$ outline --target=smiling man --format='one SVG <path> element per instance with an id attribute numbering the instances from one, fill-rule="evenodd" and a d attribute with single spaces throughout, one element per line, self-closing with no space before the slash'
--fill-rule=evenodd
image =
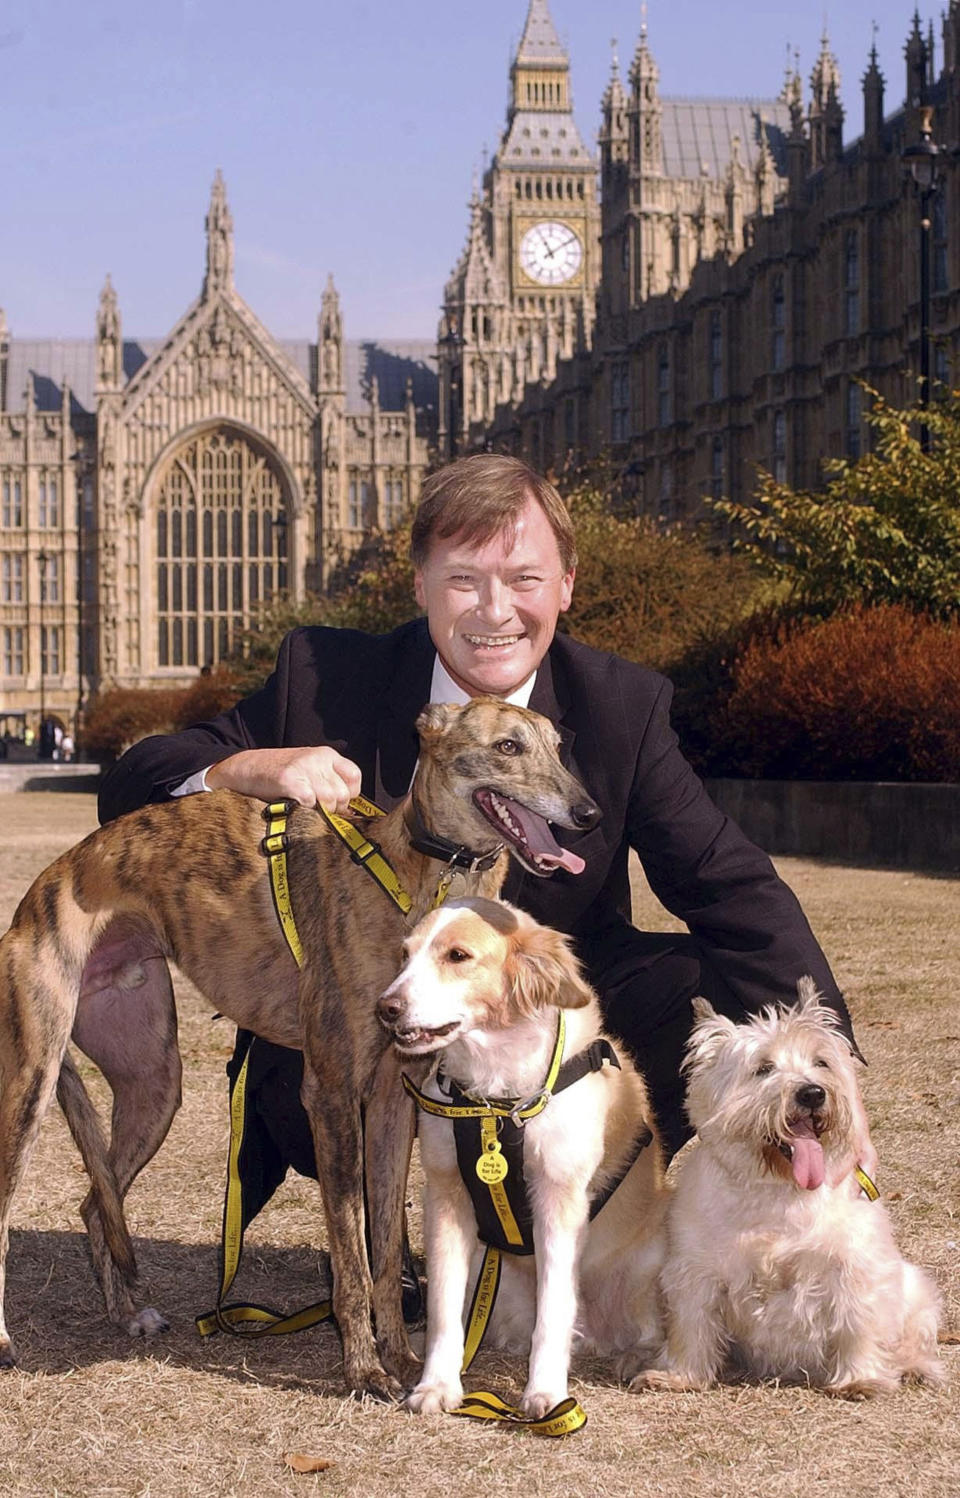
<path id="1" fill-rule="evenodd" d="M 645 1072 L 667 1147 L 673 1152 L 688 1135 L 679 1070 L 697 993 L 736 1019 L 775 1001 L 796 1001 L 798 979 L 809 973 L 849 1030 L 849 1016 L 830 969 L 795 899 L 765 856 L 715 807 L 680 750 L 669 720 L 672 686 L 658 674 L 555 633 L 559 616 L 570 607 L 576 571 L 575 538 L 569 515 L 554 487 L 520 461 L 504 455 L 480 454 L 457 461 L 427 479 L 412 528 L 416 599 L 426 616 L 383 636 L 318 627 L 296 630 L 282 642 L 275 671 L 262 689 L 219 718 L 176 735 L 146 740 L 128 752 L 104 781 L 100 805 L 102 820 L 166 796 L 224 786 L 266 800 L 283 797 L 343 809 L 358 791 L 389 808 L 407 792 L 417 759 L 416 717 L 426 702 L 461 702 L 485 692 L 528 706 L 551 719 L 561 734 L 563 759 L 603 810 L 603 821 L 583 834 L 558 834 L 575 857 L 548 880 L 512 868 L 503 894 L 541 921 L 573 934 L 588 976 L 601 995 L 608 1028 L 626 1043 Z M 308 1125 L 296 1098 L 299 1056 L 256 1043 L 265 1084 L 259 1108 L 283 1164 L 313 1174 Z M 688 934 L 641 933 L 631 925 L 628 857 L 637 852 L 654 893 L 688 928 Z"/>

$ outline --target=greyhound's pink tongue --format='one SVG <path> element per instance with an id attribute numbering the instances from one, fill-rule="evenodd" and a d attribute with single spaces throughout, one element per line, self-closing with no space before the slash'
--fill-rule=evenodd
<path id="1" fill-rule="evenodd" d="M 792 1150 L 792 1168 L 794 1177 L 798 1185 L 805 1190 L 815 1190 L 823 1184 L 825 1173 L 822 1147 L 815 1134 L 811 1120 L 801 1119 L 795 1123 L 789 1140 Z"/>
<path id="2" fill-rule="evenodd" d="M 579 874 L 585 867 L 585 861 L 577 855 L 559 845 L 554 837 L 546 820 L 535 812 L 506 797 L 500 797 L 501 801 L 505 803 L 514 821 L 520 825 L 531 853 L 544 863 L 548 863 L 553 868 L 562 868 L 572 874 Z"/>

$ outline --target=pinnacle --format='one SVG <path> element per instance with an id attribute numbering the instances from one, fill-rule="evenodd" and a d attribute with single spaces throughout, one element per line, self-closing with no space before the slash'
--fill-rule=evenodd
<path id="1" fill-rule="evenodd" d="M 566 63 L 568 58 L 558 36 L 548 8 L 547 0 L 530 0 L 524 31 L 516 56 L 516 62 L 555 62 Z"/>

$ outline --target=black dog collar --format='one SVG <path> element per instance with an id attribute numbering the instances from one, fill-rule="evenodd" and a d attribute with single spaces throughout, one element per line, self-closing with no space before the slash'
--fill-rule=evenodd
<path id="1" fill-rule="evenodd" d="M 407 816 L 407 823 L 412 848 L 424 855 L 443 862 L 450 868 L 461 869 L 472 873 L 485 872 L 493 868 L 504 849 L 504 843 L 499 843 L 490 851 L 478 852 L 431 833 L 424 828 L 415 807 L 411 806 Z"/>

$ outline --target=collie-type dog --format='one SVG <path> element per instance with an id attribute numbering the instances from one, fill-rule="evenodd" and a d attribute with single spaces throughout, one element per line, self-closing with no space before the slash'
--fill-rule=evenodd
<path id="1" fill-rule="evenodd" d="M 503 1252 L 500 1288 L 486 1332 L 489 1344 L 530 1355 L 521 1408 L 537 1419 L 566 1397 L 571 1346 L 601 1354 L 653 1351 L 663 1337 L 656 1290 L 663 1240 L 659 1228 L 664 1202 L 660 1155 L 643 1080 L 602 1034 L 598 1000 L 581 975 L 564 937 L 503 902 L 460 898 L 422 921 L 404 944 L 405 964 L 380 1000 L 379 1013 L 403 1059 L 438 1054 L 438 1066 L 424 1087 L 424 1097 L 442 1107 L 451 1102 L 451 1084 L 473 1101 L 500 1100 L 522 1117 L 522 1154 L 510 1156 L 509 1172 L 523 1176 L 532 1224 L 533 1255 Z M 474 1202 L 461 1173 L 452 1119 L 424 1110 L 420 1124 L 420 1151 L 426 1178 L 425 1221 L 428 1287 L 427 1353 L 421 1381 L 407 1399 L 407 1408 L 420 1413 L 454 1409 L 461 1401 L 465 1311 L 483 1254 Z M 468 1175 L 480 1156 L 460 1145 Z M 554 1062 L 563 1064 L 550 1095 L 544 1093 Z M 562 1048 L 557 1043 L 560 1015 L 564 1018 Z"/>

